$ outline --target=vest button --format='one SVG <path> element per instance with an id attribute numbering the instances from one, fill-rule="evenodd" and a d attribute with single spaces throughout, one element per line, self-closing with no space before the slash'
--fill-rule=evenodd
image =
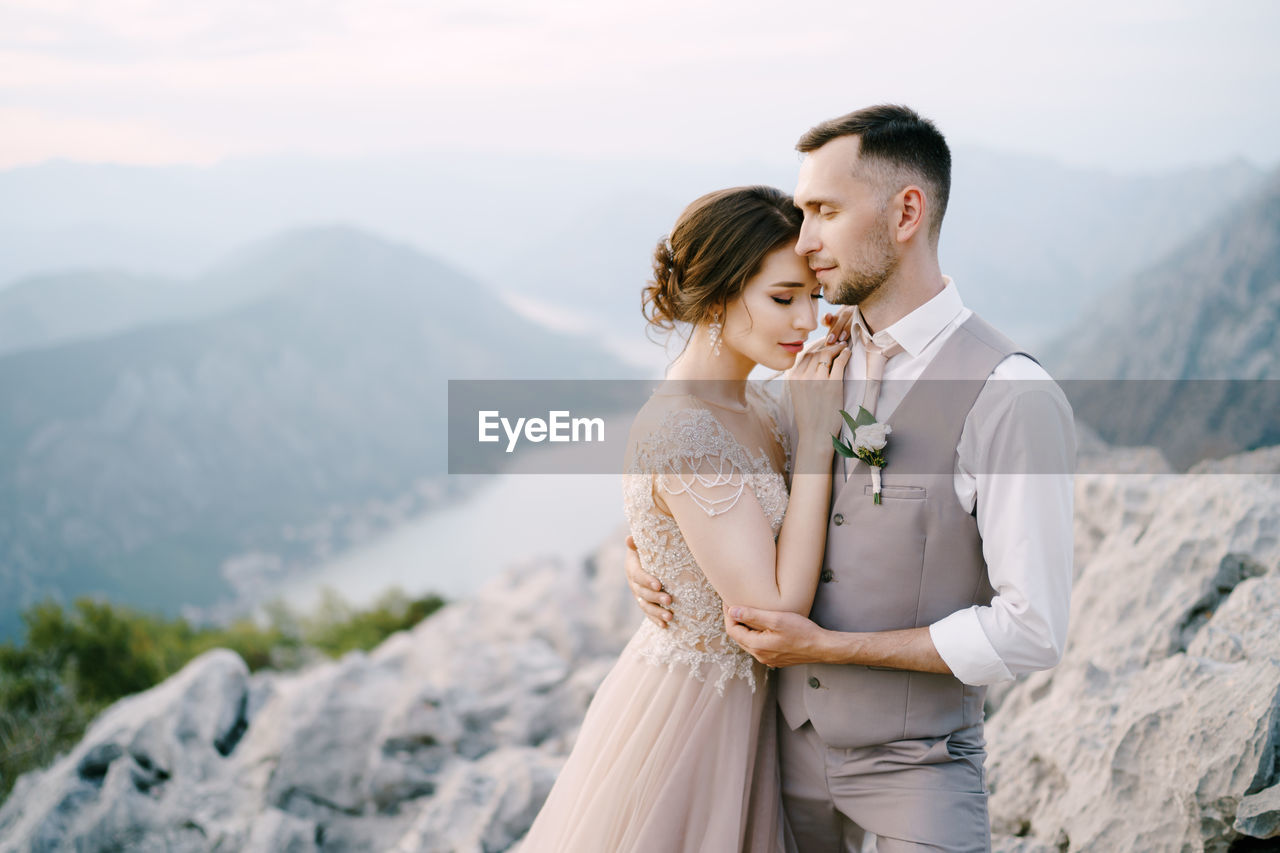
<path id="1" fill-rule="evenodd" d="M 828 569 L 822 571 L 820 576 L 820 580 L 825 583 L 829 583 L 833 580 L 834 576 L 833 572 Z"/>
<path id="2" fill-rule="evenodd" d="M 808 680 L 808 686 L 814 689 L 818 689 L 821 685 L 819 680 L 815 677 L 810 677 Z"/>
<path id="3" fill-rule="evenodd" d="M 836 526 L 841 526 L 844 522 L 844 516 L 840 513 L 836 513 L 833 518 L 833 521 Z"/>

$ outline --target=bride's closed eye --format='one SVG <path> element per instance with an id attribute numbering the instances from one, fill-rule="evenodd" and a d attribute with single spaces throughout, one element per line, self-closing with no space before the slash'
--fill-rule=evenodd
<path id="1" fill-rule="evenodd" d="M 790 305 L 794 302 L 794 297 L 790 297 L 784 298 L 775 296 L 771 298 L 777 303 L 783 305 Z M 817 300 L 822 298 L 821 292 L 810 294 L 812 299 Z"/>

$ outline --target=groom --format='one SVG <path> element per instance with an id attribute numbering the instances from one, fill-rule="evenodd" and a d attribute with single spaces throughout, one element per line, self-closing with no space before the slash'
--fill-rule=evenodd
<path id="1" fill-rule="evenodd" d="M 963 305 L 957 288 L 941 271 L 936 250 L 950 187 L 950 150 L 935 125 L 905 107 L 884 105 L 861 110 L 813 127 L 796 145 L 805 155 L 794 199 L 805 215 L 796 251 L 808 259 L 830 303 L 855 305 L 851 359 L 844 378 L 846 411 L 864 405 L 891 428 L 880 504 L 872 501 L 872 475 L 865 463 L 836 457 L 824 567 L 810 617 L 735 606 L 726 609 L 727 631 L 746 651 L 779 671 L 780 745 L 784 804 L 801 851 L 858 851 L 867 832 L 874 834 L 879 853 L 913 850 L 978 851 L 990 849 L 984 764 L 983 709 L 985 686 L 1057 664 L 1065 641 L 1072 570 L 1072 471 L 1075 451 L 1072 414 L 1064 395 L 1037 363 Z M 651 619 L 665 626 L 670 598 L 629 549 L 627 571 L 632 589 Z"/>

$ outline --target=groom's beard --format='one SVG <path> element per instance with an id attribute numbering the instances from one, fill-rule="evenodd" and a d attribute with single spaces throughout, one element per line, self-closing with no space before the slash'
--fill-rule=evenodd
<path id="1" fill-rule="evenodd" d="M 881 233 L 866 250 L 857 267 L 846 272 L 840 280 L 833 298 L 828 300 L 834 304 L 845 305 L 859 304 L 875 293 L 896 271 L 899 259 L 887 234 Z"/>

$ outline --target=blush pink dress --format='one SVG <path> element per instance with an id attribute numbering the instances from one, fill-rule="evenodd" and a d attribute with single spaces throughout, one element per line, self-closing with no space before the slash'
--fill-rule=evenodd
<path id="1" fill-rule="evenodd" d="M 721 598 L 698 567 L 675 520 L 655 503 L 655 493 L 688 494 L 706 515 L 695 522 L 713 525 L 728 512 L 752 512 L 777 535 L 787 506 L 787 482 L 768 452 L 751 453 L 707 407 L 690 402 L 672 405 L 669 398 L 648 421 L 654 427 L 634 431 L 624 483 L 624 507 L 643 568 L 660 579 L 673 598 L 674 621 L 666 630 L 644 621 L 593 698 L 572 751 L 540 813 L 518 849 L 519 853 L 590 852 L 696 853 L 700 851 L 766 853 L 792 849 L 781 806 L 775 723 L 777 713 L 773 675 L 725 635 Z M 757 391 L 751 399 L 776 446 L 774 459 L 789 457 L 771 399 Z"/>

